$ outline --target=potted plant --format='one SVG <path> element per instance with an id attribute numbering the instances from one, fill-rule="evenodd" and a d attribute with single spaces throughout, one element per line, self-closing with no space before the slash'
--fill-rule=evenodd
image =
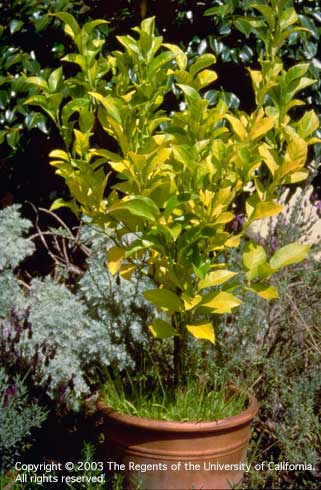
<path id="1" fill-rule="evenodd" d="M 280 213 L 283 207 L 276 202 L 277 190 L 283 186 L 304 181 L 308 175 L 306 164 L 309 146 L 318 141 L 313 135 L 319 125 L 317 117 L 312 110 L 292 118 L 292 109 L 303 105 L 296 93 L 315 82 L 306 75 L 309 65 L 300 63 L 285 70 L 278 53 L 286 38 L 297 29 L 297 16 L 292 6 L 283 10 L 284 2 L 275 2 L 255 6 L 262 15 L 261 20 L 241 19 L 243 28 L 260 36 L 264 47 L 256 70 L 249 70 L 257 105 L 251 114 L 230 108 L 224 95 L 206 89 L 217 80 L 214 54 L 202 54 L 191 63 L 179 46 L 164 43 L 162 37 L 155 34 L 154 18 L 145 19 L 132 36 L 117 36 L 122 49 L 103 55 L 104 40 L 99 29 L 106 21 L 93 20 L 81 28 L 69 13 L 56 14 L 65 24 L 65 31 L 74 41 L 78 51 L 64 57 L 63 61 L 77 65 L 76 75 L 68 78 L 61 67 L 52 72 L 48 79 L 33 76 L 29 81 L 37 92 L 27 102 L 41 107 L 59 128 L 66 148 L 51 151 L 51 163 L 65 180 L 72 197 L 69 201 L 57 200 L 53 207 L 68 206 L 79 215 L 84 214 L 113 237 L 114 245 L 107 251 L 108 265 L 111 272 L 129 280 L 137 269 L 152 279 L 153 285 L 143 295 L 159 312 L 149 326 L 152 336 L 160 338 L 173 337 L 173 385 L 183 384 L 188 362 L 186 355 L 189 336 L 214 343 L 217 322 L 221 314 L 231 314 L 242 303 L 241 294 L 244 289 L 271 301 L 279 296 L 269 279 L 282 268 L 303 260 L 309 249 L 308 245 L 291 243 L 274 252 L 271 257 L 251 235 L 251 223 Z M 125 470 L 132 489 L 138 473 L 144 488 L 230 488 L 242 479 L 250 424 L 257 411 L 257 402 L 252 396 L 242 414 L 215 421 L 179 422 L 149 420 L 118 413 L 99 402 L 98 408 L 103 413 L 108 436 L 118 457 L 115 469 Z M 232 265 L 231 253 L 236 249 L 242 252 L 241 272 Z M 177 106 L 167 111 L 170 93 L 176 96 Z"/>

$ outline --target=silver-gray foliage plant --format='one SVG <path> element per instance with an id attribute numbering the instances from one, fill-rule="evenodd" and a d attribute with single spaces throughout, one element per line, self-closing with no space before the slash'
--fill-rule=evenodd
<path id="1" fill-rule="evenodd" d="M 20 455 L 19 451 L 27 437 L 31 435 L 33 429 L 41 426 L 47 416 L 46 410 L 42 407 L 29 402 L 27 388 L 21 378 L 17 375 L 14 379 L 10 379 L 4 368 L 0 366 L 0 470 L 9 468 Z"/>
<path id="2" fill-rule="evenodd" d="M 27 256 L 33 252 L 34 246 L 30 239 L 20 236 L 30 228 L 30 223 L 20 217 L 18 206 L 0 211 L 0 231 L 2 243 L 6 244 L 6 252 L 1 254 L 0 263 L 5 266 L 0 271 L 0 333 L 3 342 L 9 349 L 10 339 L 15 335 L 10 318 L 14 310 L 15 318 L 22 318 L 26 315 L 30 328 L 21 329 L 15 348 L 16 352 L 32 365 L 34 382 L 44 387 L 51 398 L 61 399 L 76 409 L 81 398 L 89 394 L 91 389 L 91 382 L 95 377 L 96 372 L 111 365 L 115 368 L 121 370 L 128 366 L 133 367 L 135 354 L 146 338 L 143 328 L 148 312 L 148 307 L 141 298 L 142 278 L 137 277 L 137 281 L 130 282 L 112 277 L 105 266 L 106 246 L 109 238 L 89 225 L 85 225 L 81 237 L 91 249 L 92 253 L 88 259 L 87 270 L 79 282 L 76 292 L 72 292 L 63 284 L 58 284 L 50 277 L 32 279 L 29 290 L 24 291 L 14 275 L 14 268 Z"/>

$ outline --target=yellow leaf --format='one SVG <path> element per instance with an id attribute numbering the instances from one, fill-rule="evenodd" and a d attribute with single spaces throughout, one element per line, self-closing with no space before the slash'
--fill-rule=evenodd
<path id="1" fill-rule="evenodd" d="M 195 337 L 199 339 L 203 339 L 208 340 L 213 343 L 215 342 L 215 334 L 213 326 L 211 323 L 205 322 L 206 323 L 201 323 L 190 325 L 190 324 L 186 326 L 187 330 Z"/>
<path id="2" fill-rule="evenodd" d="M 198 74 L 195 81 L 198 89 L 204 88 L 205 87 L 216 80 L 218 78 L 216 73 L 214 72 L 216 71 L 206 69 L 198 73 Z"/>
<path id="3" fill-rule="evenodd" d="M 121 247 L 114 246 L 109 249 L 107 253 L 107 262 L 109 270 L 112 275 L 115 275 L 120 269 L 124 255 L 124 251 Z"/>
<path id="4" fill-rule="evenodd" d="M 295 161 L 299 165 L 304 165 L 307 155 L 307 145 L 305 141 L 301 138 L 297 136 L 298 137 L 293 137 L 293 138 L 290 142 L 286 150 L 285 158 L 285 162 L 291 162 Z"/>
<path id="5" fill-rule="evenodd" d="M 231 313 L 233 308 L 238 307 L 243 302 L 233 294 L 222 291 L 218 293 L 210 293 L 204 296 L 202 301 L 199 307 L 203 309 L 209 310 L 214 313 L 221 314 L 227 313 Z"/>
<path id="6" fill-rule="evenodd" d="M 249 242 L 246 247 L 242 257 L 243 263 L 245 267 L 249 270 L 256 268 L 260 265 L 264 264 L 267 260 L 267 256 L 265 251 L 263 247 L 260 245 Z"/>
<path id="7" fill-rule="evenodd" d="M 294 173 L 288 176 L 285 183 L 290 184 L 301 182 L 306 179 L 309 175 L 309 170 L 307 169 L 303 169 L 300 171 L 294 172 Z"/>
<path id="8" fill-rule="evenodd" d="M 292 264 L 298 263 L 305 259 L 312 245 L 306 244 L 301 244 L 295 242 L 282 247 L 275 252 L 270 261 L 270 265 L 274 271 L 276 271 L 282 268 Z"/>
<path id="9" fill-rule="evenodd" d="M 188 311 L 192 309 L 198 305 L 201 302 L 202 298 L 200 295 L 196 295 L 196 296 L 192 298 L 184 294 L 183 293 L 182 297 L 184 304 L 185 310 Z"/>
<path id="10" fill-rule="evenodd" d="M 240 119 L 230 115 L 225 115 L 226 118 L 230 123 L 234 131 L 239 138 L 243 141 L 247 138 L 247 132 L 244 126 L 240 120 Z"/>
<path id="11" fill-rule="evenodd" d="M 269 169 L 272 175 L 272 177 L 277 169 L 278 169 L 279 165 L 277 161 L 276 160 L 276 156 L 274 156 L 273 152 L 266 143 L 263 143 L 259 148 L 259 152 L 265 163 Z"/>
<path id="12" fill-rule="evenodd" d="M 122 172 L 127 168 L 125 164 L 119 161 L 120 162 L 114 162 L 112 161 L 108 164 L 117 172 L 123 173 Z"/>
<path id="13" fill-rule="evenodd" d="M 167 322 L 163 320 L 159 319 L 155 319 L 153 324 L 148 327 L 153 336 L 162 339 L 178 335 L 177 331 Z"/>
<path id="14" fill-rule="evenodd" d="M 269 117 L 265 117 L 259 121 L 255 122 L 253 127 L 248 137 L 252 140 L 254 140 L 265 134 L 273 128 L 274 122 L 273 118 Z"/>
<path id="15" fill-rule="evenodd" d="M 225 282 L 234 276 L 238 274 L 237 273 L 227 270 L 216 270 L 218 271 L 213 271 L 207 274 L 204 278 L 205 279 L 200 280 L 198 284 L 198 290 L 201 290 L 208 287 L 217 286 L 224 283 Z"/>
<path id="16" fill-rule="evenodd" d="M 134 271 L 136 270 L 136 266 L 132 264 L 122 264 L 119 272 L 121 277 L 127 280 L 130 280 Z"/>
<path id="17" fill-rule="evenodd" d="M 54 150 L 50 152 L 49 157 L 52 158 L 57 158 L 62 160 L 65 161 L 69 162 L 70 159 L 67 153 L 61 150 Z"/>
<path id="18" fill-rule="evenodd" d="M 274 201 L 262 201 L 264 202 L 259 202 L 255 207 L 253 212 L 250 217 L 249 220 L 251 222 L 269 217 L 280 213 L 284 208 L 284 206 L 273 202 Z"/>
<path id="19" fill-rule="evenodd" d="M 225 246 L 232 248 L 238 247 L 240 243 L 241 235 L 235 235 L 233 236 L 232 236 L 225 242 Z"/>
<path id="20" fill-rule="evenodd" d="M 261 284 L 252 285 L 251 287 L 247 287 L 246 289 L 250 291 L 254 292 L 259 296 L 267 300 L 276 299 L 280 296 L 279 295 L 277 289 L 273 286 L 261 283 Z"/>
<path id="21" fill-rule="evenodd" d="M 216 224 L 224 224 L 229 222 L 233 220 L 234 218 L 234 214 L 230 212 L 224 212 L 217 217 L 215 221 Z"/>

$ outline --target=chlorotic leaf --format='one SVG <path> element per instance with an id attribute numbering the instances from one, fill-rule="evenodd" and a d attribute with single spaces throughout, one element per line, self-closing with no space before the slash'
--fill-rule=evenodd
<path id="1" fill-rule="evenodd" d="M 112 275 L 115 275 L 120 269 L 124 255 L 124 251 L 121 247 L 113 246 L 108 250 L 107 255 L 107 262 L 109 270 Z"/>
<path id="2" fill-rule="evenodd" d="M 162 339 L 178 335 L 177 331 L 167 322 L 163 320 L 159 319 L 155 319 L 157 320 L 154 320 L 153 324 L 148 327 L 153 336 Z"/>
<path id="3" fill-rule="evenodd" d="M 180 298 L 172 291 L 165 288 L 157 288 L 159 289 L 148 290 L 143 293 L 145 298 L 158 308 L 171 314 L 177 312 L 181 310 L 182 304 Z"/>
<path id="4" fill-rule="evenodd" d="M 242 257 L 243 259 L 243 263 L 246 268 L 246 269 L 251 270 L 258 267 L 258 266 L 263 264 L 266 263 L 267 259 L 266 253 L 264 249 L 261 245 L 258 245 L 253 243 L 249 243 L 246 247 Z"/>
<path id="5" fill-rule="evenodd" d="M 201 290 L 208 287 L 217 286 L 224 283 L 232 277 L 236 275 L 237 273 L 227 270 L 216 270 L 218 271 L 213 271 L 207 274 L 204 278 L 199 281 L 198 286 L 198 290 Z"/>
<path id="6" fill-rule="evenodd" d="M 279 297 L 278 291 L 277 290 L 274 286 L 267 284 L 263 283 L 259 283 L 246 288 L 246 289 L 255 293 L 259 296 L 267 300 L 276 299 Z"/>
<path id="7" fill-rule="evenodd" d="M 108 213 L 112 214 L 116 214 L 120 211 L 126 211 L 135 216 L 143 218 L 150 221 L 156 221 L 160 213 L 159 209 L 152 199 L 145 196 L 141 196 L 127 196 L 120 201 L 114 204 L 108 209 Z"/>
<path id="8" fill-rule="evenodd" d="M 132 275 L 136 269 L 136 267 L 134 264 L 126 263 L 124 264 L 122 264 L 120 269 L 119 272 L 121 277 L 129 281 L 131 280 Z"/>
<path id="9" fill-rule="evenodd" d="M 311 247 L 311 244 L 306 244 L 292 243 L 281 248 L 275 252 L 270 261 L 271 268 L 275 271 L 292 264 L 300 262 L 305 259 Z"/>
<path id="10" fill-rule="evenodd" d="M 204 296 L 202 301 L 199 306 L 203 309 L 209 310 L 213 313 L 222 314 L 227 313 L 231 313 L 233 308 L 238 307 L 243 302 L 233 294 L 222 291 L 218 293 L 210 293 Z"/>
<path id="11" fill-rule="evenodd" d="M 187 330 L 192 334 L 195 338 L 208 340 L 213 343 L 215 342 L 215 334 L 214 329 L 212 323 L 206 322 L 203 323 L 191 324 L 186 325 Z"/>
<path id="12" fill-rule="evenodd" d="M 263 202 L 259 202 L 255 207 L 254 210 L 249 219 L 249 222 L 251 222 L 269 217 L 280 213 L 284 208 L 284 206 L 273 202 L 274 201 L 261 201 Z"/>

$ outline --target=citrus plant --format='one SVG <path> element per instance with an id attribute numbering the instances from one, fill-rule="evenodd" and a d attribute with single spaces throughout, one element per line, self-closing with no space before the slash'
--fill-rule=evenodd
<path id="1" fill-rule="evenodd" d="M 155 287 L 144 292 L 144 296 L 161 312 L 149 328 L 153 335 L 162 338 L 174 336 L 174 368 L 177 382 L 184 370 L 184 349 L 188 332 L 197 338 L 215 341 L 215 319 L 217 315 L 233 312 L 242 302 L 240 294 L 244 288 L 268 300 L 278 297 L 278 291 L 270 282 L 271 277 L 282 268 L 303 260 L 310 246 L 293 242 L 280 248 L 270 257 L 248 232 L 252 222 L 280 213 L 282 206 L 275 201 L 279 187 L 304 181 L 308 175 L 306 165 L 309 147 L 320 140 L 313 136 L 319 125 L 317 116 L 311 109 L 298 119 L 292 117 L 293 108 L 304 104 L 297 96 L 301 90 L 315 82 L 307 76 L 309 63 L 300 63 L 286 68 L 277 54 L 289 35 L 299 29 L 297 14 L 292 6 L 284 10 L 284 1 L 273 0 L 268 8 L 257 7 L 264 18 L 265 48 L 256 68 L 250 71 L 256 102 L 256 109 L 250 114 L 229 108 L 222 96 L 214 106 L 203 96 L 204 91 L 217 79 L 214 54 L 202 54 L 191 64 L 179 46 L 164 43 L 162 37 L 155 34 L 154 18 L 145 19 L 132 35 L 118 36 L 119 50 L 104 54 L 104 41 L 96 28 L 102 21 L 92 21 L 81 27 L 69 13 L 56 14 L 65 22 L 65 31 L 73 39 L 77 51 L 64 57 L 63 61 L 76 66 L 73 77 L 65 77 L 61 66 L 46 79 L 34 76 L 28 80 L 41 92 L 29 99 L 28 103 L 40 106 L 53 120 L 61 132 L 66 148 L 51 151 L 51 163 L 69 187 L 72 198 L 68 203 L 58 199 L 53 207 L 69 206 L 77 213 L 87 215 L 113 238 L 114 244 L 107 252 L 109 270 L 129 280 L 137 268 L 153 279 Z M 229 258 L 231 249 L 239 247 L 243 250 L 243 273 L 236 273 Z M 176 106 L 170 111 L 164 111 L 165 103 L 173 93 L 176 97 Z"/>

